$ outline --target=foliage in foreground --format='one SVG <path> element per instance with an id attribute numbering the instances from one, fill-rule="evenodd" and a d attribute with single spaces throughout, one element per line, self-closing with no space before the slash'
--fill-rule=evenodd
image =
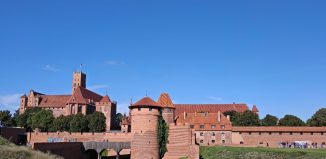
<path id="1" fill-rule="evenodd" d="M 200 147 L 200 156 L 204 159 L 231 159 L 229 158 L 236 159 L 291 159 L 295 158 L 306 159 L 319 159 L 324 158 L 326 159 L 326 151 L 322 149 L 294 149 L 272 148 L 250 147 L 220 147 L 216 146 L 214 147 Z"/>
<path id="2" fill-rule="evenodd" d="M 17 146 L 11 143 L 7 140 L 1 137 L 0 138 L 0 158 L 9 159 L 61 159 L 61 157 L 45 153 L 38 151 L 33 150 L 25 146 Z"/>

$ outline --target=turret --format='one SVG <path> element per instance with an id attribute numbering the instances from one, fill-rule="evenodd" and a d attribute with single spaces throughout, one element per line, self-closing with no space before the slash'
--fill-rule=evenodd
<path id="1" fill-rule="evenodd" d="M 171 99 L 170 98 L 168 93 L 162 93 L 159 98 L 158 101 L 159 104 L 163 106 L 162 111 L 162 116 L 165 121 L 165 122 L 169 124 L 174 123 L 175 113 L 175 106 L 173 104 Z"/>
<path id="2" fill-rule="evenodd" d="M 86 74 L 80 71 L 80 72 L 77 71 L 73 73 L 72 89 L 72 94 L 76 89 L 76 88 L 80 86 L 84 88 L 86 88 Z"/>
<path id="3" fill-rule="evenodd" d="M 259 113 L 259 111 L 257 107 L 255 106 L 257 105 L 253 105 L 252 109 L 252 113 L 253 112 L 257 114 Z"/>
<path id="4" fill-rule="evenodd" d="M 131 133 L 133 136 L 131 143 L 131 159 L 159 159 L 159 146 L 157 141 L 158 129 L 158 120 L 161 115 L 162 106 L 148 97 L 145 97 L 129 107 L 131 114 Z"/>

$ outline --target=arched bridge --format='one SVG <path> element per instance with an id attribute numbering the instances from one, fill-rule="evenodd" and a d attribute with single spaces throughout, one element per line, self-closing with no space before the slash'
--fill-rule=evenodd
<path id="1" fill-rule="evenodd" d="M 117 159 L 119 158 L 119 154 L 121 150 L 126 149 L 130 149 L 130 142 L 110 142 L 106 141 L 102 142 L 95 142 L 91 141 L 93 142 L 83 142 L 83 145 L 86 151 L 89 150 L 94 150 L 96 151 L 98 155 L 98 159 L 100 159 L 100 154 L 102 150 L 109 149 L 113 149 L 117 154 Z"/>

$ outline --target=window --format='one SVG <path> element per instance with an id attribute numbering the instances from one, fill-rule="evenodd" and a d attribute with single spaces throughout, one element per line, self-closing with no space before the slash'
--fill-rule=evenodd
<path id="1" fill-rule="evenodd" d="M 240 144 L 244 144 L 243 141 L 240 141 Z"/>
<path id="2" fill-rule="evenodd" d="M 239 132 L 239 134 L 242 134 L 242 132 Z"/>
<path id="3" fill-rule="evenodd" d="M 205 125 L 200 125 L 200 129 L 204 129 L 205 127 Z"/>
<path id="4" fill-rule="evenodd" d="M 279 132 L 279 135 L 282 135 L 282 132 Z"/>
<path id="5" fill-rule="evenodd" d="M 322 133 L 321 131 L 321 135 L 324 135 L 323 131 Z"/>
<path id="6" fill-rule="evenodd" d="M 311 135 L 313 135 L 313 132 L 311 132 Z"/>
<path id="7" fill-rule="evenodd" d="M 303 132 L 300 132 L 300 135 L 303 135 Z"/>
<path id="8" fill-rule="evenodd" d="M 251 132 L 247 133 L 250 135 L 251 135 Z"/>
<path id="9" fill-rule="evenodd" d="M 211 125 L 211 128 L 214 129 L 216 128 L 216 125 Z"/>
<path id="10" fill-rule="evenodd" d="M 225 140 L 222 140 L 223 145 L 225 142 Z"/>
<path id="11" fill-rule="evenodd" d="M 203 136 L 204 133 L 202 132 L 200 132 L 200 136 Z"/>
<path id="12" fill-rule="evenodd" d="M 194 125 L 190 125 L 190 128 L 194 128 Z"/>
<path id="13" fill-rule="evenodd" d="M 215 136 L 215 132 L 212 132 L 212 136 Z"/>
<path id="14" fill-rule="evenodd" d="M 215 140 L 212 140 L 212 143 L 215 143 Z"/>
<path id="15" fill-rule="evenodd" d="M 149 111 L 152 111 L 152 108 L 149 108 Z"/>
<path id="16" fill-rule="evenodd" d="M 203 140 L 200 140 L 200 143 L 203 143 Z"/>
<path id="17" fill-rule="evenodd" d="M 294 133 L 290 132 L 290 136 L 291 135 Z"/>
<path id="18" fill-rule="evenodd" d="M 269 135 L 273 134 L 271 133 L 273 132 L 269 132 Z"/>
<path id="19" fill-rule="evenodd" d="M 221 129 L 225 129 L 225 125 L 221 125 Z"/>
<path id="20" fill-rule="evenodd" d="M 138 108 L 138 111 L 141 111 L 141 108 Z"/>
<path id="21" fill-rule="evenodd" d="M 259 135 L 261 135 L 261 132 L 259 132 Z"/>

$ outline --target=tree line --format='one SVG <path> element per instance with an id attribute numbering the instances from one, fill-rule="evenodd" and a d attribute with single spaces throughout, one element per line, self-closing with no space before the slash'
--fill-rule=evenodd
<path id="1" fill-rule="evenodd" d="M 275 116 L 268 114 L 263 118 L 259 120 L 259 115 L 249 110 L 245 111 L 241 113 L 234 111 L 229 111 L 222 113 L 226 116 L 229 115 L 233 126 L 315 126 L 319 127 L 322 126 L 326 126 L 326 108 L 322 108 L 318 110 L 318 111 L 314 113 L 312 117 L 305 122 L 298 117 L 294 115 L 290 115 L 288 114 L 281 118 L 280 119 Z"/>
<path id="2" fill-rule="evenodd" d="M 20 115 L 18 109 L 12 117 L 9 110 L 0 111 L 0 119 L 2 126 L 11 127 L 16 126 L 23 127 L 27 129 L 33 129 L 33 130 L 37 129 L 42 132 L 55 132 L 59 131 L 64 132 L 62 131 L 73 132 L 104 132 L 106 129 L 106 119 L 105 115 L 101 112 L 96 111 L 90 114 L 86 115 L 79 113 L 75 115 L 64 116 L 62 115 L 56 118 L 53 115 L 52 110 L 47 110 L 39 108 L 30 108 Z"/>

